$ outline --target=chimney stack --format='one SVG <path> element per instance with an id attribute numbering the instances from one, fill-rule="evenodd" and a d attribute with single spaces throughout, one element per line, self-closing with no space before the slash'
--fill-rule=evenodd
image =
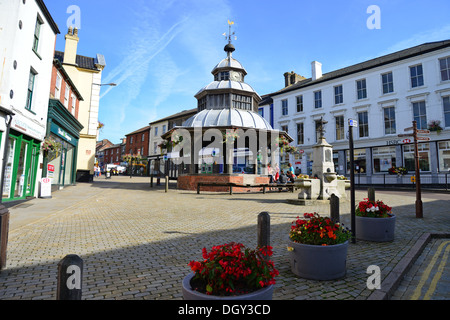
<path id="1" fill-rule="evenodd" d="M 64 59 L 63 63 L 75 65 L 76 63 L 77 47 L 79 39 L 78 34 L 78 29 L 76 28 L 69 27 L 68 32 L 65 36 L 65 46 Z"/>
<path id="2" fill-rule="evenodd" d="M 305 79 L 307 78 L 297 74 L 293 71 L 290 72 L 286 72 L 284 75 L 285 81 L 285 87 L 287 87 Z"/>
<path id="3" fill-rule="evenodd" d="M 322 65 L 321 63 L 317 61 L 314 61 L 311 63 L 312 67 L 312 79 L 313 81 L 321 78 L 322 76 Z"/>

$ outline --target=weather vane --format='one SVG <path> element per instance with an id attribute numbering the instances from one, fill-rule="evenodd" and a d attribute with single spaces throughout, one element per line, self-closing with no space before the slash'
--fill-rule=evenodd
<path id="1" fill-rule="evenodd" d="M 229 30 L 228 36 L 226 33 L 223 33 L 223 36 L 227 39 L 229 44 L 231 44 L 232 38 L 232 36 L 234 36 L 234 40 L 237 40 L 237 37 L 235 36 L 235 32 L 232 33 L 231 30 L 231 26 L 235 23 L 232 21 L 228 20 Z"/>

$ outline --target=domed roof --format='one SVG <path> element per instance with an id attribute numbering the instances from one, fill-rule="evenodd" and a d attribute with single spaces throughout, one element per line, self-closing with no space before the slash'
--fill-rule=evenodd
<path id="1" fill-rule="evenodd" d="M 183 127 L 239 127 L 260 129 L 267 130 L 274 130 L 265 119 L 255 112 L 231 108 L 232 109 L 206 109 L 198 113 L 184 122 Z"/>
<path id="2" fill-rule="evenodd" d="M 218 69 L 231 69 L 229 68 L 237 69 L 241 69 L 246 75 L 247 73 L 245 69 L 240 62 L 229 55 L 229 56 L 220 61 L 213 69 L 212 72 L 213 74 L 217 72 L 215 71 Z"/>
<path id="3" fill-rule="evenodd" d="M 244 82 L 229 80 L 223 80 L 219 81 L 214 81 L 209 84 L 197 92 L 196 97 L 202 92 L 206 90 L 211 90 L 230 89 L 235 89 L 248 92 L 254 94 L 252 93 L 256 93 L 254 89 L 248 84 Z"/>

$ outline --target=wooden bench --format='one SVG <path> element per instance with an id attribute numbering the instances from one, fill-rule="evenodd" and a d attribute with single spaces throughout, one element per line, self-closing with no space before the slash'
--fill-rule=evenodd
<path id="1" fill-rule="evenodd" d="M 269 184 L 247 184 L 225 183 L 207 183 L 199 182 L 197 185 L 197 194 L 200 194 L 200 187 L 202 186 L 215 187 L 229 187 L 229 192 L 231 196 L 233 193 L 233 187 L 248 188 L 262 188 L 262 191 L 265 195 L 267 187 L 268 188 L 278 188 L 280 192 L 282 189 L 286 189 L 289 191 L 294 192 L 295 185 L 293 183 L 281 184 L 275 184 L 277 183 Z"/>

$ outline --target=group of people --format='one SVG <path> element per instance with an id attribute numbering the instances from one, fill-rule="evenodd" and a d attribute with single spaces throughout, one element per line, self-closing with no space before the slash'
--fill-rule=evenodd
<path id="1" fill-rule="evenodd" d="M 294 174 L 294 169 L 291 163 L 288 164 L 289 168 L 285 174 L 283 169 L 281 172 L 278 166 L 278 164 L 274 169 L 269 163 L 268 167 L 269 179 L 270 179 L 269 183 L 274 183 L 281 184 L 292 183 L 295 181 L 296 177 Z"/>

